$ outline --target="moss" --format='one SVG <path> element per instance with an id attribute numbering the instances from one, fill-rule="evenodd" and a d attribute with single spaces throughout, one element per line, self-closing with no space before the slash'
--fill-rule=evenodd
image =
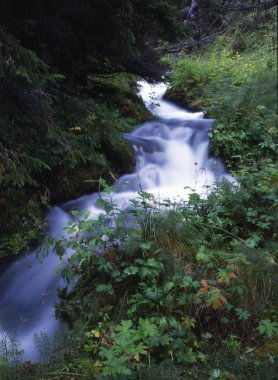
<path id="1" fill-rule="evenodd" d="M 191 99 L 189 98 L 184 90 L 184 88 L 178 86 L 174 86 L 174 87 L 168 89 L 165 94 L 165 99 L 169 100 L 185 108 L 189 109 L 190 103 L 191 103 Z"/>
<path id="2" fill-rule="evenodd" d="M 124 117 L 126 117 L 134 119 L 136 123 L 141 123 L 151 118 L 152 116 L 146 109 L 142 101 L 134 94 L 127 94 L 126 98 L 114 99 L 115 106 L 116 105 L 117 105 L 119 110 Z"/>
<path id="3" fill-rule="evenodd" d="M 265 342 L 259 347 L 254 351 L 254 356 L 258 359 L 263 361 L 269 358 L 269 356 L 273 357 L 278 359 L 278 336 L 276 336 L 265 340 Z"/>
<path id="4" fill-rule="evenodd" d="M 205 100 L 202 98 L 198 98 L 200 99 L 197 99 L 191 103 L 190 104 L 190 109 L 192 109 L 198 111 L 199 111 L 204 108 Z"/>

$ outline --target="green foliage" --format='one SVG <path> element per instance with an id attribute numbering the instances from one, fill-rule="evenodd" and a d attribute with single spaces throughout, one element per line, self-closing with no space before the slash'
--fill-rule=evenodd
<path id="1" fill-rule="evenodd" d="M 278 140 L 276 124 L 277 120 L 277 101 L 276 94 L 277 80 L 276 43 L 275 39 L 276 31 L 259 32 L 251 34 L 244 34 L 239 30 L 240 34 L 246 45 L 242 52 L 234 51 L 234 42 L 237 38 L 237 33 L 231 32 L 217 39 L 214 44 L 194 55 L 172 60 L 174 72 L 169 78 L 173 87 L 169 93 L 169 97 L 184 103 L 189 108 L 202 108 L 209 117 L 215 118 L 217 122 L 211 133 L 213 154 L 219 154 L 234 165 L 248 158 L 255 160 L 263 160 L 267 157 L 274 159 Z"/>
<path id="2" fill-rule="evenodd" d="M 277 365 L 277 354 L 272 355 L 276 350 L 275 336 L 277 328 L 275 320 L 277 311 L 266 305 L 265 300 L 274 297 L 270 302 L 273 306 L 275 289 L 272 287 L 277 259 L 277 173 L 276 155 L 278 138 L 276 125 L 277 121 L 276 33 L 274 28 L 269 28 L 268 32 L 244 33 L 240 28 L 217 39 L 215 43 L 190 56 L 181 56 L 177 59 L 165 58 L 174 66 L 174 72 L 169 78 L 173 86 L 168 95 L 170 99 L 176 100 L 190 108 L 204 110 L 209 117 L 216 118 L 216 123 L 210 134 L 212 142 L 211 150 L 214 155 L 221 155 L 239 183 L 239 189 L 231 189 L 227 186 L 215 188 L 206 201 L 199 200 L 198 212 L 200 225 L 210 229 L 209 244 L 203 242 L 195 256 L 201 265 L 206 265 L 207 269 L 202 288 L 198 291 L 200 299 L 208 306 L 217 310 L 226 309 L 230 312 L 220 317 L 219 324 L 226 331 L 233 332 L 222 340 L 230 354 L 220 356 L 221 366 L 215 366 L 211 373 L 212 378 L 226 378 L 231 372 L 240 378 L 262 378 L 267 373 L 270 379 L 275 377 L 274 372 Z M 259 345 L 260 339 L 255 333 L 271 338 L 273 346 L 258 360 L 250 355 L 253 349 L 243 348 L 242 336 L 253 336 L 248 346 Z M 222 259 L 227 256 L 227 250 L 222 248 L 228 244 L 233 260 L 216 270 L 216 282 L 211 280 L 211 273 Z M 232 356 L 236 353 L 247 352 L 243 357 L 247 360 L 244 366 Z M 272 370 L 263 372 L 268 359 L 275 364 Z M 231 311 L 237 320 L 231 330 Z M 236 328 L 236 323 L 241 324 L 242 328 L 240 333 Z M 241 297 L 241 303 L 236 302 L 237 297 Z M 229 298 L 229 291 L 234 296 Z M 214 360 L 219 356 L 215 353 Z M 221 288 L 226 284 L 227 288 Z"/>
<path id="3" fill-rule="evenodd" d="M 0 375 L 1 379 L 5 380 L 9 380 L 12 378 L 16 380 L 21 378 L 19 373 L 23 371 L 18 371 L 17 366 L 21 363 L 22 359 L 23 351 L 21 350 L 19 345 L 15 338 L 10 338 L 4 335 L 4 334 L 1 330 L 0 343 Z"/>
<path id="4" fill-rule="evenodd" d="M 0 182 L 2 186 L 11 186 L 22 187 L 26 184 L 36 184 L 32 174 L 40 171 L 50 169 L 46 162 L 42 160 L 35 154 L 31 150 L 30 143 L 30 139 L 37 140 L 40 132 L 45 136 L 47 128 L 50 97 L 46 95 L 45 91 L 49 85 L 57 82 L 57 76 L 50 74 L 47 65 L 42 61 L 31 51 L 22 47 L 13 37 L 4 33 L 0 29 L 1 42 L 10 55 L 4 56 L 0 64 L 3 68 L 3 77 L 1 81 L 1 91 L 0 95 L 1 99 L 0 113 L 1 117 L 1 132 L 0 136 L 1 146 L 0 154 L 1 170 Z M 6 60 L 4 59 L 10 59 L 9 65 Z"/>
<path id="5" fill-rule="evenodd" d="M 63 76 L 51 72 L 48 66 L 30 50 L 24 47 L 10 35 L 0 31 L 0 36 L 4 54 L 0 64 L 3 69 L 2 74 L 0 92 L 0 209 L 2 220 L 1 226 L 0 257 L 16 254 L 22 250 L 28 248 L 32 242 L 39 238 L 43 228 L 41 209 L 51 203 L 65 201 L 67 197 L 73 197 L 93 189 L 95 185 L 83 181 L 89 178 L 99 178 L 100 174 L 112 181 L 118 173 L 131 170 L 133 161 L 129 150 L 122 139 L 122 132 L 127 132 L 139 121 L 143 120 L 147 115 L 142 104 L 132 93 L 136 85 L 137 78 L 133 75 L 124 73 L 116 74 L 112 76 L 90 77 L 87 87 L 71 90 L 67 95 L 62 83 Z M 5 63 L 11 56 L 11 64 Z M 24 70 L 25 75 L 23 80 L 22 74 Z"/>
<path id="6" fill-rule="evenodd" d="M 268 319 L 261 321 L 257 329 L 258 329 L 259 333 L 263 335 L 264 334 L 271 338 L 273 335 L 277 335 L 278 333 L 278 323 L 272 321 Z"/>
<path id="7" fill-rule="evenodd" d="M 22 363 L 22 352 L 16 342 L 4 338 L 1 342 L 0 375 L 5 379 L 118 379 L 151 380 L 157 378 L 168 380 L 211 379 L 274 379 L 277 372 L 277 252 L 277 191 L 278 177 L 275 156 L 277 145 L 274 85 L 276 62 L 274 58 L 275 43 L 272 32 L 244 35 L 236 31 L 220 38 L 211 48 L 193 56 L 171 61 L 175 70 L 170 79 L 173 85 L 172 96 L 184 97 L 191 108 L 204 108 L 208 115 L 217 118 L 217 124 L 211 133 L 214 153 L 221 154 L 235 171 L 239 185 L 219 184 L 204 199 L 193 193 L 185 204 L 177 204 L 169 200 L 159 201 L 151 194 L 143 192 L 124 211 L 113 204 L 113 189 L 101 180 L 105 193 L 95 204 L 104 211 L 94 220 L 89 213 L 72 210 L 74 221 L 64 226 L 69 238 L 57 240 L 47 239 L 45 248 L 54 247 L 64 264 L 62 274 L 69 286 L 59 291 L 61 301 L 56 306 L 57 315 L 72 327 L 61 344 L 52 344 L 45 334 L 36 334 L 35 341 L 42 360 L 41 364 Z M 65 192 L 76 194 L 84 178 L 98 178 L 100 173 L 106 178 L 123 169 L 123 162 L 130 162 L 130 153 L 124 149 L 120 133 L 129 129 L 144 117 L 140 106 L 129 93 L 133 91 L 136 78 L 124 72 L 116 75 L 115 67 L 124 63 L 128 67 L 140 67 L 143 55 L 153 43 L 147 25 L 154 25 L 154 36 L 174 24 L 174 9 L 168 1 L 123 1 L 111 8 L 111 1 L 97 3 L 94 16 L 91 5 L 79 7 L 74 20 L 85 10 L 89 20 L 106 15 L 104 38 L 87 39 L 89 52 L 79 43 L 86 28 L 77 33 L 79 22 L 66 21 L 71 50 L 62 33 L 56 33 L 58 40 L 49 57 L 51 63 L 66 62 L 67 90 L 63 85 L 63 77 L 54 73 L 31 51 L 22 47 L 15 39 L 1 32 L 1 38 L 9 48 L 0 64 L 1 86 L 1 111 L 0 204 L 5 222 L 3 232 L 13 234 L 12 239 L 5 237 L 0 244 L 0 255 L 25 248 L 42 230 L 38 204 L 48 204 L 50 195 L 55 201 L 63 198 Z M 33 35 L 33 46 L 38 47 L 37 37 L 44 38 L 39 25 L 30 23 L 23 36 L 23 41 L 30 41 L 27 34 Z M 25 3 L 16 12 L 17 20 L 27 22 Z M 48 14 L 62 15 L 56 10 L 65 5 L 61 2 L 49 7 Z M 40 41 L 40 49 L 49 49 L 49 40 Z M 36 19 L 39 6 L 32 8 L 31 21 Z M 120 46 L 119 60 L 115 58 L 115 46 Z M 8 16 L 9 27 L 16 31 L 15 25 Z M 65 18 L 54 28 L 65 27 Z M 5 65 L 10 52 L 11 66 Z M 74 5 L 74 0 L 67 9 L 70 14 Z M 87 181 L 87 186 L 95 186 L 95 181 Z M 92 27 L 99 29 L 99 18 Z M 19 232 L 15 233 L 18 225 L 23 225 Z M 52 19 L 46 17 L 46 27 Z M 71 249 L 71 257 L 65 255 Z M 157 22 L 160 17 L 164 25 Z"/>
<path id="8" fill-rule="evenodd" d="M 110 192 L 111 188 L 103 183 L 106 193 L 98 203 L 104 210 L 97 220 L 92 220 L 88 213 L 78 214 L 77 222 L 70 222 L 66 227 L 70 239 L 49 240 L 62 259 L 67 249 L 71 248 L 73 253 L 69 261 L 65 258 L 65 267 L 61 272 L 67 281 L 76 285 L 69 294 L 65 289 L 60 291 L 61 303 L 57 307 L 57 314 L 73 325 L 77 319 L 87 326 L 86 341 L 84 348 L 87 359 L 81 371 L 120 378 L 126 376 L 131 378 L 148 366 L 167 365 L 186 372 L 186 378 L 200 378 L 203 373 L 230 376 L 237 371 L 214 360 L 221 351 L 230 362 L 240 355 L 245 358 L 238 365 L 242 371 L 256 371 L 252 357 L 246 357 L 244 353 L 258 338 L 257 332 L 271 336 L 276 332 L 276 323 L 264 320 L 257 331 L 258 321 L 264 318 L 266 310 L 271 310 L 277 296 L 277 282 L 275 258 L 275 247 L 262 248 L 256 245 L 249 249 L 249 240 L 261 227 L 256 224 L 250 232 L 242 222 L 243 214 L 249 210 L 245 200 L 245 187 L 235 188 L 223 183 L 204 200 L 194 193 L 187 203 L 182 205 L 166 201 L 158 201 L 150 194 L 143 191 L 138 199 L 131 201 L 132 209 L 120 210 L 113 205 L 113 196 Z M 272 220 L 267 228 L 272 229 L 277 221 Z M 240 215 L 234 208 L 237 201 Z"/>

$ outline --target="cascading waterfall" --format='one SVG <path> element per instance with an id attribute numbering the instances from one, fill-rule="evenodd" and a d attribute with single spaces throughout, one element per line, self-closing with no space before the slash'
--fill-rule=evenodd
<path id="1" fill-rule="evenodd" d="M 233 180 L 225 171 L 219 160 L 208 156 L 208 148 L 209 142 L 208 133 L 214 121 L 203 119 L 203 113 L 190 113 L 162 98 L 168 86 L 164 83 L 151 85 L 144 81 L 139 81 L 140 94 L 146 106 L 157 118 L 138 127 L 130 134 L 125 134 L 124 138 L 134 150 L 136 161 L 136 165 L 133 173 L 122 176 L 116 184 L 120 190 L 114 194 L 113 201 L 119 207 L 124 207 L 130 199 L 135 198 L 139 190 L 144 190 L 154 194 L 161 199 L 186 200 L 190 192 L 195 191 L 204 196 L 215 182 L 222 179 Z M 54 316 L 54 303 L 57 299 L 56 290 L 61 281 L 60 277 L 54 275 L 54 270 L 59 267 L 59 258 L 51 251 L 42 261 L 38 260 L 35 251 L 12 260 L 2 271 L 0 282 L 0 331 L 7 336 L 15 335 L 25 353 L 25 359 L 36 360 L 37 355 L 33 339 L 35 333 L 44 332 L 51 336 L 58 330 L 59 323 Z M 93 219 L 103 211 L 94 204 L 99 194 L 91 194 L 66 203 L 60 207 L 53 207 L 47 215 L 48 233 L 57 238 L 64 234 L 63 228 L 72 217 L 68 210 L 74 208 L 80 208 L 84 210 L 89 210 Z"/>

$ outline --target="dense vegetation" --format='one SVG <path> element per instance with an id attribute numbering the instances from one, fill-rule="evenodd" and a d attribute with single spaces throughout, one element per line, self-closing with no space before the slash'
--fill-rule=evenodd
<path id="1" fill-rule="evenodd" d="M 122 141 L 121 133 L 129 131 L 137 123 L 147 118 L 147 114 L 134 94 L 136 90 L 136 75 L 159 76 L 159 69 L 153 70 L 158 60 L 153 48 L 157 35 L 162 34 L 167 38 L 173 38 L 177 33 L 176 8 L 170 1 L 87 1 L 53 2 L 27 1 L 0 2 L 0 115 L 1 119 L 0 138 L 0 198 L 1 226 L 0 257 L 17 253 L 28 247 L 34 238 L 38 238 L 44 227 L 40 217 L 42 207 L 68 199 L 93 190 L 92 185 L 84 185 L 84 180 L 103 177 L 110 181 L 119 174 L 132 169 L 132 156 Z"/>
<path id="2" fill-rule="evenodd" d="M 273 9 L 258 12 L 223 14 L 223 7 L 227 2 L 206 2 L 220 6 L 208 10 L 205 2 L 200 1 L 197 28 L 187 21 L 182 40 L 172 48 L 160 41 L 160 48 L 154 52 L 153 47 L 162 33 L 166 40 L 180 32 L 176 11 L 171 1 L 86 1 L 80 6 L 72 0 L 64 14 L 64 1 L 51 6 L 43 2 L 23 1 L 17 7 L 6 4 L 0 40 L 5 47 L 0 57 L 1 92 L 0 96 L 1 134 L 0 169 L 2 214 L 4 219 L 0 256 L 16 252 L 26 246 L 43 228 L 40 216 L 41 204 L 57 201 L 80 194 L 89 190 L 83 179 L 103 177 L 111 184 L 111 177 L 130 169 L 130 154 L 120 138 L 120 132 L 126 131 L 149 116 L 134 95 L 136 74 L 155 77 L 151 65 L 143 65 L 145 56 L 157 59 L 157 51 L 176 51 L 164 56 L 158 66 L 168 65 L 168 79 L 172 86 L 167 96 L 188 108 L 203 110 L 217 122 L 211 133 L 211 152 L 222 158 L 241 186 L 218 184 L 205 200 L 195 193 L 183 204 L 157 200 L 150 194 L 141 191 L 128 213 L 117 209 L 113 203 L 113 188 L 101 179 L 106 196 L 98 201 L 107 213 L 92 221 L 86 213 L 72 212 L 78 219 L 66 227 L 71 239 L 48 240 L 44 251 L 53 246 L 66 265 L 62 273 L 70 287 L 59 291 L 61 301 L 56 307 L 57 314 L 69 326 L 51 345 L 47 336 L 38 334 L 35 339 L 43 364 L 21 363 L 21 353 L 16 342 L 1 341 L 0 375 L 5 379 L 162 379 L 166 380 L 209 379 L 259 379 L 274 380 L 278 370 L 277 277 L 278 229 L 277 106 L 276 17 Z M 184 38 L 193 37 L 200 47 L 203 36 L 226 31 L 211 44 L 197 48 Z M 70 262 L 64 255 L 68 247 L 74 251 Z M 271 1 L 250 2 L 246 6 L 261 6 Z M 177 2 L 184 13 L 184 6 L 194 2 Z M 46 29 L 62 37 L 54 40 Z M 21 38 L 25 48 L 8 31 Z M 3 64 L 9 55 L 12 60 L 11 65 Z M 244 2 L 236 1 L 231 6 L 240 7 Z M 88 24 L 82 22 L 85 11 Z M 153 33 L 148 32 L 155 19 Z M 103 30 L 107 22 L 112 27 Z M 90 19 L 94 27 L 88 28 Z"/>

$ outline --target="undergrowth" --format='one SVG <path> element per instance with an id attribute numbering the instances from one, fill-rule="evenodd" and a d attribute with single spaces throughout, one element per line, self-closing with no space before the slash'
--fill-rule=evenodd
<path id="1" fill-rule="evenodd" d="M 51 357 L 47 337 L 40 336 L 37 343 L 48 364 L 22 363 L 21 353 L 16 344 L 10 348 L 10 342 L 4 342 L 0 367 L 5 379 L 125 379 L 148 380 L 160 378 L 164 380 L 217 379 L 257 379 L 274 380 L 278 370 L 277 278 L 278 228 L 277 207 L 278 174 L 275 155 L 277 148 L 275 74 L 275 43 L 273 31 L 242 34 L 234 31 L 220 38 L 209 48 L 189 57 L 167 58 L 175 70 L 170 79 L 173 87 L 168 96 L 187 103 L 191 108 L 204 108 L 208 116 L 218 119 L 216 125 L 211 132 L 213 152 L 224 157 L 227 165 L 232 168 L 239 184 L 235 186 L 225 182 L 214 187 L 206 199 L 193 192 L 186 203 L 177 203 L 169 200 L 159 201 L 150 194 L 142 191 L 123 211 L 113 203 L 113 189 L 103 182 L 106 194 L 96 202 L 105 211 L 96 219 L 91 219 L 91 214 L 73 210 L 74 221 L 67 224 L 68 239 L 47 240 L 45 250 L 53 247 L 64 263 L 62 274 L 70 286 L 59 290 L 60 303 L 56 305 L 56 314 L 72 329 L 63 347 Z M 73 123 L 71 128 L 88 128 Z M 66 253 L 69 249 L 73 252 L 70 259 Z M 15 363 L 10 359 L 17 352 Z"/>
<path id="2" fill-rule="evenodd" d="M 84 182 L 89 178 L 98 179 L 100 175 L 111 182 L 120 174 L 131 170 L 133 163 L 132 155 L 122 138 L 122 133 L 130 131 L 137 123 L 148 118 L 148 114 L 140 100 L 135 94 L 137 77 L 125 72 L 113 73 L 109 75 L 90 73 L 85 83 L 76 87 L 70 83 L 66 84 L 64 76 L 57 73 L 53 73 L 49 66 L 32 51 L 23 46 L 12 36 L 4 32 L 0 29 L 1 46 L 5 46 L 7 53 L 0 61 L 0 209 L 1 216 L 0 237 L 0 258 L 15 255 L 29 248 L 31 244 L 40 238 L 44 229 L 42 210 L 54 203 L 63 202 L 96 189 L 88 182 Z M 8 61 L 9 54 L 14 58 Z"/>
<path id="3" fill-rule="evenodd" d="M 172 87 L 168 94 L 169 98 L 179 102 L 188 108 L 204 110 L 207 116 L 216 119 L 216 123 L 211 133 L 211 151 L 225 159 L 228 166 L 234 169 L 247 160 L 260 161 L 260 163 L 267 159 L 275 159 L 278 139 L 277 130 L 277 59 L 276 22 L 272 22 L 270 30 L 244 32 L 236 27 L 217 39 L 214 43 L 189 56 L 183 53 L 179 57 L 169 56 L 163 58 L 173 67 L 173 73 L 168 77 Z"/>
<path id="4" fill-rule="evenodd" d="M 71 211 L 76 221 L 67 223 L 68 238 L 56 240 L 49 238 L 45 250 L 53 247 L 65 264 L 62 274 L 72 290 L 60 289 L 61 300 L 56 309 L 57 315 L 71 327 L 74 335 L 67 342 L 66 348 L 60 350 L 59 359 L 54 355 L 48 362 L 47 367 L 34 365 L 34 373 L 40 369 L 43 378 L 125 379 L 150 379 L 158 376 L 164 379 L 262 379 L 274 379 L 277 368 L 277 342 L 278 326 L 276 322 L 277 306 L 277 242 L 271 238 L 277 229 L 277 217 L 268 218 L 268 225 L 261 226 L 262 215 L 253 215 L 250 222 L 250 208 L 255 203 L 251 191 L 257 176 L 250 175 L 248 184 L 243 183 L 240 188 L 227 183 L 219 184 L 205 200 L 195 193 L 191 194 L 189 201 L 182 204 L 168 200 L 158 201 L 149 193 L 141 192 L 139 198 L 131 200 L 131 206 L 121 210 L 113 204 L 113 189 L 105 184 L 105 194 L 96 203 L 104 209 L 97 219 L 91 219 L 89 212 Z M 271 189 L 265 190 L 267 194 L 259 200 L 266 211 L 274 206 Z M 70 248 L 73 252 L 69 259 L 66 253 Z"/>

